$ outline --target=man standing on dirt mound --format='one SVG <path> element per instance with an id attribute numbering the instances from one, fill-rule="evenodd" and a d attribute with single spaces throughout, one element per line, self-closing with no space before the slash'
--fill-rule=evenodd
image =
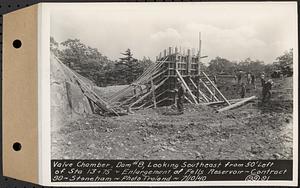
<path id="1" fill-rule="evenodd" d="M 184 111 L 183 106 L 183 99 L 185 91 L 181 83 L 178 83 L 177 88 L 178 86 L 177 95 L 178 96 L 177 103 L 177 108 L 179 112 L 179 114 L 183 114 L 183 109 Z"/>

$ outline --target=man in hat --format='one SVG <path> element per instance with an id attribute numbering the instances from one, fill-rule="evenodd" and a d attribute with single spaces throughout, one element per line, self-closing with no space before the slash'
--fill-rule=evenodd
<path id="1" fill-rule="evenodd" d="M 270 78 L 264 85 L 262 91 L 262 103 L 267 102 L 270 100 L 271 96 L 271 90 L 273 83 L 273 82 Z"/>
<path id="2" fill-rule="evenodd" d="M 183 99 L 185 91 L 181 83 L 178 83 L 177 88 L 178 88 L 177 93 L 177 98 L 178 96 L 177 103 L 177 108 L 180 114 L 183 114 L 183 100 L 185 99 Z"/>
<path id="3" fill-rule="evenodd" d="M 263 72 L 261 75 L 261 85 L 263 88 L 266 81 L 265 80 L 265 76 Z"/>
<path id="4" fill-rule="evenodd" d="M 241 93 L 241 98 L 244 98 L 245 97 L 246 91 L 245 83 L 242 83 L 241 86 L 241 91 L 240 95 Z"/>
<path id="5" fill-rule="evenodd" d="M 252 72 L 251 77 L 251 83 L 254 87 L 254 89 L 256 89 L 255 80 L 255 76 Z"/>

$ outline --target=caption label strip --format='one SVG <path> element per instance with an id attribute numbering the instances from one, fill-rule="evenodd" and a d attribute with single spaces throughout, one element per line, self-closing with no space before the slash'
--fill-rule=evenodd
<path id="1" fill-rule="evenodd" d="M 246 181 L 290 180 L 292 180 L 292 160 L 225 160 L 215 161 L 179 160 L 51 160 L 51 182 L 95 182 L 118 181 Z"/>

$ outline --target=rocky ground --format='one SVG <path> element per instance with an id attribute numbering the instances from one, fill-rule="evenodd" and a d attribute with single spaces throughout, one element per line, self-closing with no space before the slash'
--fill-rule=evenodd
<path id="1" fill-rule="evenodd" d="M 67 125 L 63 128 L 52 133 L 52 158 L 55 159 L 208 159 L 292 159 L 292 112 L 293 108 L 292 95 L 292 78 L 286 78 L 282 80 L 275 80 L 274 91 L 270 103 L 262 105 L 258 100 L 249 103 L 241 107 L 228 111 L 216 113 L 216 110 L 222 106 L 208 107 L 209 106 L 191 105 L 185 104 L 185 112 L 181 115 L 177 115 L 175 107 L 162 107 L 155 109 L 138 110 L 135 114 L 116 117 L 105 117 L 94 115 L 80 119 Z M 228 98 L 239 98 L 237 90 L 239 89 L 238 85 L 232 82 L 228 83 L 225 87 L 220 88 L 225 96 L 232 96 Z M 249 87 L 247 95 L 250 96 L 255 95 L 259 97 L 261 87 L 256 89 Z"/>

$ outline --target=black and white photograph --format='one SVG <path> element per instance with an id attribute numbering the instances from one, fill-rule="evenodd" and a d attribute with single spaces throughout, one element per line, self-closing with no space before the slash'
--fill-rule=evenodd
<path id="1" fill-rule="evenodd" d="M 72 4 L 52 10 L 50 16 L 50 60 L 51 160 L 73 160 L 77 159 L 110 160 L 292 160 L 294 156 L 294 129 L 297 124 L 293 123 L 295 119 L 295 87 L 298 83 L 295 57 L 297 52 L 297 20 L 295 3 L 261 3 L 257 2 L 239 3 L 210 3 L 126 3 Z"/>

